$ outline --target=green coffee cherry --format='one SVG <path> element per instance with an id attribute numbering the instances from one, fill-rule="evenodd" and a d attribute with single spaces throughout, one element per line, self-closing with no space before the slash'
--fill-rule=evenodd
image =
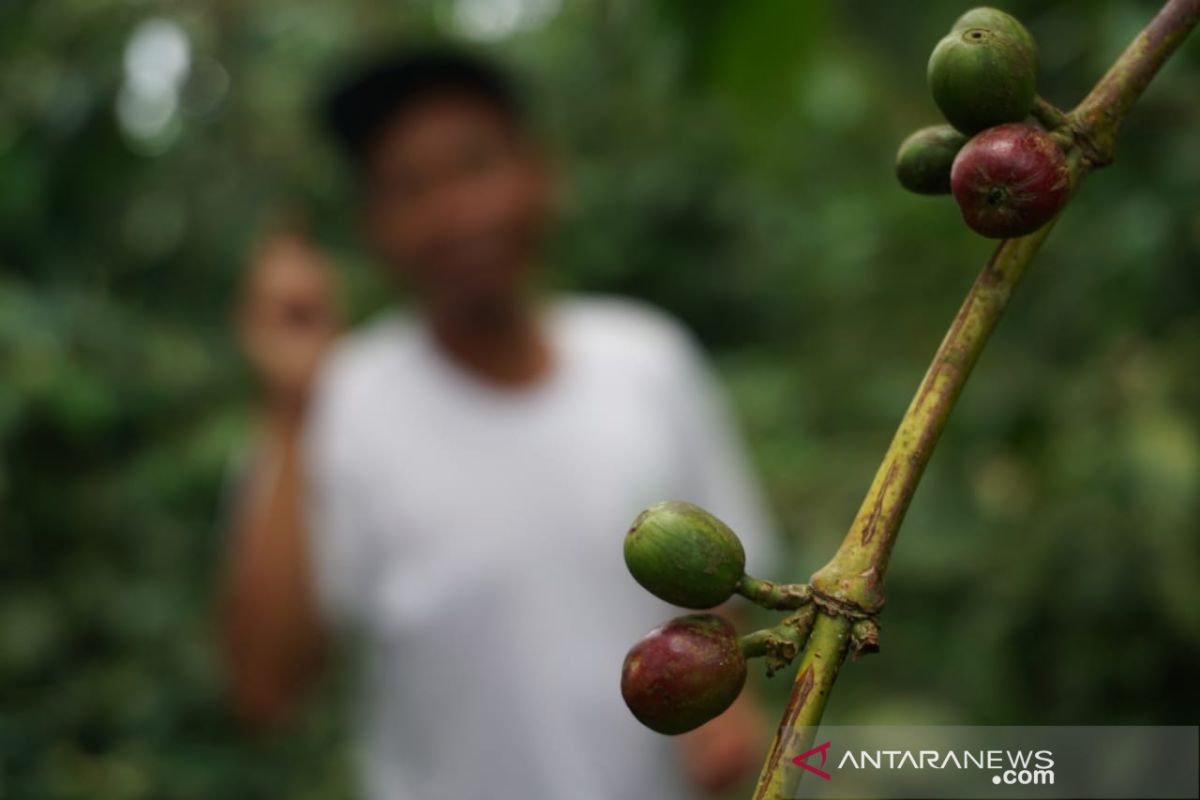
<path id="1" fill-rule="evenodd" d="M 736 632 L 727 620 L 712 614 L 701 614 L 675 618 L 646 636 L 628 652 L 622 669 L 621 688 L 623 698 L 635 717 L 646 726 L 662 734 L 675 735 L 694 729 L 714 718 L 727 709 L 738 696 L 746 680 L 746 663 Z"/>
<path id="2" fill-rule="evenodd" d="M 929 60 L 927 78 L 933 98 L 945 117 L 955 128 L 969 135 L 1000 124 L 1025 120 L 1030 111 L 1036 94 L 1037 58 L 1021 42 L 1001 29 L 972 27 L 951 32 L 938 43 Z"/>
<path id="3" fill-rule="evenodd" d="M 724 602 L 736 591 L 744 571 L 745 556 L 742 544 L 734 532 L 720 520 L 697 506 L 682 501 L 668 501 L 651 506 L 638 515 L 624 539 L 624 555 L 628 569 L 637 582 L 657 597 L 671 604 L 694 609 L 712 608 Z"/>
<path id="4" fill-rule="evenodd" d="M 913 133 L 901 144 L 897 156 L 895 169 L 897 178 L 903 187 L 917 194 L 946 194 L 950 192 L 950 169 L 956 155 L 969 138 L 949 125 L 936 125 L 921 129 Z"/>
<path id="5" fill-rule="evenodd" d="M 1031 59 L 1036 73 L 1038 62 L 1038 51 L 1034 38 L 1027 28 L 1015 17 L 1001 10 L 989 7 L 978 7 L 963 14 L 954 24 L 951 29 L 952 32 L 960 32 L 974 28 L 979 28 L 1003 32 L 1019 44 Z"/>

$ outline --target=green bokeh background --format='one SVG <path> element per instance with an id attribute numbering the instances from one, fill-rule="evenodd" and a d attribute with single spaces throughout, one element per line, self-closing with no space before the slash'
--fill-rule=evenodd
<path id="1" fill-rule="evenodd" d="M 346 728 L 330 687 L 290 733 L 257 740 L 237 731 L 225 709 L 211 617 L 221 542 L 217 512 L 231 454 L 246 445 L 252 391 L 227 329 L 229 303 L 255 233 L 281 215 L 300 214 L 342 267 L 357 317 L 388 298 L 355 239 L 351 197 L 336 160 L 309 123 L 310 96 L 354 53 L 405 37 L 452 35 L 473 3 L 147 0 L 5 1 L 0 17 L 0 796 L 16 798 L 346 798 Z M 910 130 L 937 120 L 923 83 L 926 54 L 967 3 L 629 1 L 524 2 L 555 13 L 487 47 L 525 71 L 541 100 L 542 123 L 564 174 L 566 219 L 550 260 L 561 285 L 637 295 L 674 311 L 714 350 L 788 541 L 774 578 L 803 579 L 832 554 L 945 327 L 991 246 L 962 227 L 952 201 L 904 194 L 891 177 L 894 148 Z M 826 718 L 838 723 L 1196 723 L 1200 715 L 1200 155 L 1200 39 L 1192 38 L 1158 78 L 1126 126 L 1116 164 L 1087 180 L 1025 281 L 964 395 L 909 514 L 891 569 L 882 654 L 847 667 Z M 1079 98 L 1156 8 L 1153 2 L 1011 2 L 1042 45 L 1042 94 L 1063 106 Z M 129 36 L 150 17 L 175 21 L 191 40 L 191 68 L 172 121 L 148 139 L 124 133 L 114 113 Z M 775 709 L 789 688 L 784 675 L 762 685 Z"/>

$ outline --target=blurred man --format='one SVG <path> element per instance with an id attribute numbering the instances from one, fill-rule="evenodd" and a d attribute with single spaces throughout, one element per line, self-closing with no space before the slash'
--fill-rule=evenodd
<path id="1" fill-rule="evenodd" d="M 552 183 L 511 84 L 496 69 L 461 54 L 431 51 L 378 65 L 341 88 L 328 103 L 329 125 L 355 165 L 362 190 L 364 227 L 373 247 L 412 293 L 413 308 L 388 314 L 334 344 L 336 307 L 327 268 L 299 236 L 274 237 L 252 262 L 240 318 L 244 344 L 266 387 L 261 442 L 238 507 L 230 560 L 226 639 L 235 701 L 245 718 L 265 726 L 283 719 L 318 673 L 331 631 L 353 635 L 365 650 L 359 723 L 366 794 L 376 799 L 664 800 L 722 788 L 757 769 L 768 725 L 747 699 L 696 732 L 673 740 L 644 731 L 622 705 L 617 686 L 624 652 L 648 629 L 674 613 L 635 585 L 622 566 L 622 535 L 640 508 L 663 498 L 692 500 L 724 518 L 745 537 L 751 556 L 765 554 L 765 516 L 722 403 L 695 344 L 676 322 L 644 305 L 616 299 L 541 296 L 531 287 L 551 206 Z"/>

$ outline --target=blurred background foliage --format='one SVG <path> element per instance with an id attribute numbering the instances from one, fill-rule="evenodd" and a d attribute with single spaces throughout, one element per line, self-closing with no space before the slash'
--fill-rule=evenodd
<path id="1" fill-rule="evenodd" d="M 310 122 L 312 94 L 358 54 L 397 41 L 439 36 L 473 40 L 521 68 L 540 97 L 543 125 L 563 172 L 565 219 L 551 260 L 560 285 L 643 296 L 679 314 L 715 352 L 789 543 L 774 578 L 802 579 L 832 554 L 940 337 L 991 245 L 962 227 L 951 201 L 904 194 L 891 176 L 894 147 L 912 129 L 938 120 L 923 83 L 926 53 L 967 3 L 566 0 L 349 1 L 2 0 L 0 21 L 0 795 L 15 798 L 318 798 L 346 796 L 345 722 L 326 698 L 291 733 L 262 740 L 238 732 L 227 715 L 213 642 L 213 598 L 221 547 L 218 512 L 229 460 L 248 436 L 251 389 L 228 336 L 228 308 L 254 235 L 279 218 L 302 218 L 343 268 L 356 316 L 365 316 L 390 296 L 356 242 L 352 197 L 334 157 Z M 1200 41 L 1187 42 L 1128 121 L 1116 164 L 1088 180 L 1033 268 L 964 396 L 908 517 L 890 579 L 883 652 L 844 671 L 827 719 L 843 723 L 1195 723 L 1200 709 L 1200 414 Z M 1064 106 L 1079 98 L 1156 8 L 1152 2 L 1010 2 L 1042 45 L 1042 94 Z M 789 687 L 783 676 L 763 686 L 777 707 Z"/>

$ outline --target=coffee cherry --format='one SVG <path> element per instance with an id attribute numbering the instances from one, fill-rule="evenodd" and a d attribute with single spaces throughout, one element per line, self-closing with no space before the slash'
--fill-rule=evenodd
<path id="1" fill-rule="evenodd" d="M 1003 32 L 1019 44 L 1033 62 L 1035 73 L 1038 65 L 1038 52 L 1035 40 L 1027 28 L 1015 17 L 1001 10 L 989 7 L 979 7 L 968 11 L 956 20 L 951 29 L 952 32 L 960 32 L 974 28 L 979 28 Z"/>
<path id="2" fill-rule="evenodd" d="M 1011 123 L 986 130 L 970 140 L 959 153 L 953 164 L 951 174 L 952 193 L 968 226 L 982 235 L 994 238 L 1008 238 L 1030 234 L 1051 220 L 1067 200 L 1070 190 L 1070 175 L 1066 159 L 1052 137 L 1036 126 L 1025 123 Z"/>
<path id="3" fill-rule="evenodd" d="M 732 704 L 742 689 L 747 675 L 746 663 L 734 628 L 723 618 L 709 613 L 675 618 L 647 635 L 628 652 L 622 669 L 621 689 L 624 700 L 636 718 L 646 726 L 662 734 L 673 735 L 691 730 L 718 716 Z"/>
<path id="4" fill-rule="evenodd" d="M 950 172 L 953 161 L 958 152 L 969 138 L 948 125 L 937 125 L 921 129 L 913 133 L 902 143 L 898 152 L 895 169 L 898 180 L 905 189 L 920 194 L 945 194 L 950 192 Z"/>
<path id="5" fill-rule="evenodd" d="M 696 609 L 712 608 L 724 602 L 736 591 L 744 571 L 745 556 L 741 541 L 723 522 L 697 506 L 682 501 L 668 501 L 646 508 L 635 520 L 624 539 L 624 556 L 628 569 L 637 582 L 660 599 L 675 605 Z"/>
<path id="6" fill-rule="evenodd" d="M 1024 44 L 1003 30 L 980 27 L 973 27 L 951 32 L 938 43 L 929 60 L 927 78 L 935 102 L 947 120 L 960 131 L 971 134 L 999 124 L 1024 120 L 1032 107 L 1036 92 L 1037 58 Z"/>

